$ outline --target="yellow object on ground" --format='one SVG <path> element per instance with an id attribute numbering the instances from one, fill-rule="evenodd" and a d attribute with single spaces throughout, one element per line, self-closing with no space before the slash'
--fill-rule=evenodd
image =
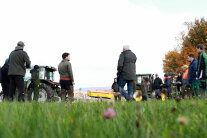
<path id="1" fill-rule="evenodd" d="M 141 101 L 142 99 L 141 93 L 138 89 L 135 93 L 136 96 L 135 101 Z"/>
<path id="2" fill-rule="evenodd" d="M 94 97 L 107 98 L 111 98 L 109 99 L 114 98 L 113 90 L 99 90 L 91 91 L 89 89 L 87 93 L 89 97 Z"/>
<path id="3" fill-rule="evenodd" d="M 141 101 L 142 100 L 142 96 L 140 96 L 135 99 L 137 101 Z"/>
<path id="4" fill-rule="evenodd" d="M 162 93 L 161 96 L 162 101 L 165 101 L 166 97 L 166 95 Z"/>

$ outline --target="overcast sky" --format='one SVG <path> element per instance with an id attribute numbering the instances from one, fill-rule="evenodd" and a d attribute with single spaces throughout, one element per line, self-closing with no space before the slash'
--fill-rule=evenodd
<path id="1" fill-rule="evenodd" d="M 123 0 L 17 0 L 2 0 L 0 3 L 0 43 L 1 47 L 0 54 L 0 65 L 2 65 L 11 52 L 15 47 L 18 41 L 24 41 L 26 46 L 25 49 L 30 57 L 33 65 L 48 65 L 57 67 L 61 59 L 62 52 L 69 52 L 71 55 L 71 62 L 73 67 L 76 89 L 82 87 L 92 87 L 111 86 L 113 79 L 116 75 L 117 64 L 119 56 L 122 50 L 123 45 L 127 44 L 131 46 L 131 50 L 137 55 L 137 73 L 158 73 L 163 75 L 162 65 L 162 61 L 166 52 L 173 49 L 177 44 L 175 37 L 179 36 L 180 31 L 187 30 L 183 24 L 186 21 L 194 21 L 194 19 L 203 17 L 207 14 L 206 1 L 202 0 L 173 0 Z M 60 79 L 57 73 L 56 82 Z"/>

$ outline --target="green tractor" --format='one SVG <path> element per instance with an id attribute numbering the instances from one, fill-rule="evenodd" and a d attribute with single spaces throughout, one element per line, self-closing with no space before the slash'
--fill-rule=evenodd
<path id="1" fill-rule="evenodd" d="M 60 97 L 58 96 L 60 93 L 60 88 L 59 83 L 55 82 L 54 81 L 54 74 L 57 70 L 56 68 L 47 66 L 39 66 L 39 73 L 38 71 L 39 80 L 38 93 L 37 100 L 38 102 L 55 101 L 60 101 Z M 26 71 L 25 80 L 25 93 L 28 101 L 33 101 L 34 99 L 35 91 L 32 87 L 31 75 L 30 70 L 34 68 L 33 66 L 31 69 L 27 69 Z"/>

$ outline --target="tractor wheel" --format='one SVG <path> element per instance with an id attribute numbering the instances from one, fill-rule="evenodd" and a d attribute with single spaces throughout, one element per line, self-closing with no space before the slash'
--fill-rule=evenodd
<path id="1" fill-rule="evenodd" d="M 51 101 L 52 98 L 54 94 L 52 89 L 49 85 L 43 84 L 42 83 L 39 89 L 39 93 L 38 100 L 36 101 L 41 102 Z M 34 99 L 34 90 L 31 88 L 32 89 L 28 90 L 28 99 L 29 101 L 33 101 Z"/>

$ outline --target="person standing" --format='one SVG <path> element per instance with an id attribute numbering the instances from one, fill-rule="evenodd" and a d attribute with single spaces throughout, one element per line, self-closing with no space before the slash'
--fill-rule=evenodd
<path id="1" fill-rule="evenodd" d="M 179 72 L 176 79 L 176 83 L 178 94 L 179 95 L 180 95 L 182 90 L 181 91 L 182 83 L 182 72 Z"/>
<path id="2" fill-rule="evenodd" d="M 34 100 L 37 101 L 38 101 L 39 95 L 40 80 L 39 77 L 39 66 L 37 65 L 35 65 L 33 69 L 30 70 L 31 76 L 31 83 L 29 87 L 29 91 L 30 93 L 34 92 Z M 33 100 L 31 98 L 31 96 L 28 97 L 29 101 Z"/>
<path id="3" fill-rule="evenodd" d="M 18 101 L 24 101 L 24 77 L 26 72 L 26 68 L 30 68 L 31 61 L 30 60 L 28 55 L 24 50 L 25 44 L 21 41 L 19 41 L 14 51 L 12 51 L 9 57 L 9 70 L 8 74 L 10 78 L 10 82 L 9 97 L 12 101 L 17 87 L 18 91 Z"/>
<path id="4" fill-rule="evenodd" d="M 197 51 L 199 55 L 198 58 L 198 63 L 197 74 L 197 78 L 200 82 L 203 90 L 203 95 L 205 98 L 206 93 L 205 95 L 206 91 L 206 85 L 207 73 L 207 69 L 206 71 L 207 67 L 207 55 L 204 50 L 205 50 L 205 46 L 202 44 L 198 44 L 196 48 Z"/>
<path id="5" fill-rule="evenodd" d="M 66 97 L 67 93 L 68 94 L 70 102 L 71 100 L 71 103 L 74 99 L 74 96 L 73 87 L 75 83 L 74 82 L 72 67 L 71 63 L 70 62 L 70 54 L 68 53 L 63 53 L 62 56 L 62 61 L 59 63 L 58 68 L 58 69 L 60 76 L 61 93 L 61 100 L 64 101 L 65 101 Z"/>
<path id="6" fill-rule="evenodd" d="M 8 72 L 9 68 L 8 59 L 6 59 L 5 63 L 1 69 L 2 78 L 1 87 L 2 85 L 3 95 L 3 100 L 8 100 L 9 94 L 9 84 L 10 80 L 9 79 Z"/>
<path id="7" fill-rule="evenodd" d="M 172 89 L 171 84 L 171 82 L 172 84 L 171 79 L 168 75 L 168 73 L 165 73 L 164 76 L 164 87 L 167 91 L 168 98 L 172 98 L 171 95 Z"/>
<path id="8" fill-rule="evenodd" d="M 142 78 L 141 87 L 142 97 L 142 101 L 147 101 L 148 97 L 148 83 L 149 79 L 145 77 Z"/>
<path id="9" fill-rule="evenodd" d="M 196 79 L 197 76 L 196 75 L 197 71 L 198 61 L 196 60 L 194 55 L 193 54 L 189 54 L 188 56 L 188 60 L 190 63 L 188 75 L 188 81 L 190 85 L 193 92 L 194 96 L 197 95 L 199 95 L 199 84 L 197 80 Z"/>
<path id="10" fill-rule="evenodd" d="M 155 74 L 156 79 L 155 77 L 153 88 L 155 92 L 155 96 L 157 99 L 161 99 L 161 88 L 163 83 L 161 79 L 160 79 L 158 74 Z"/>
<path id="11" fill-rule="evenodd" d="M 184 98 L 188 91 L 188 89 L 187 91 L 189 83 L 188 80 L 188 74 L 189 70 L 188 69 L 188 65 L 183 65 L 182 67 L 183 71 L 182 82 L 182 89 L 181 94 L 182 98 Z"/>
<path id="12" fill-rule="evenodd" d="M 112 84 L 112 88 L 114 92 L 115 101 L 119 101 L 117 100 L 121 101 L 121 97 L 120 88 L 118 85 L 117 80 L 117 78 L 114 78 L 114 83 Z"/>
<path id="13" fill-rule="evenodd" d="M 133 96 L 133 84 L 135 79 L 136 81 L 136 62 L 137 58 L 135 54 L 131 51 L 129 46 L 128 45 L 124 45 L 126 46 L 123 46 L 123 51 L 120 55 L 118 62 L 117 72 L 118 84 L 121 88 L 122 95 L 124 96 L 126 100 L 132 100 Z M 124 86 L 127 84 L 128 93 L 124 90 Z"/>

